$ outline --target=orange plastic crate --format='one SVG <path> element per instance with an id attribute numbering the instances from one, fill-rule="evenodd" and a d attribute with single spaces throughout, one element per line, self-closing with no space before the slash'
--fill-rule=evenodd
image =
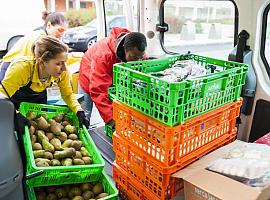
<path id="1" fill-rule="evenodd" d="M 235 140 L 236 132 L 237 128 L 234 128 L 230 134 L 226 134 L 220 137 L 215 140 L 208 143 L 196 150 L 191 153 L 190 159 L 185 162 L 181 162 L 177 164 L 167 167 L 162 166 L 154 159 L 140 149 L 136 146 L 126 141 L 114 132 L 113 137 L 113 147 L 115 154 L 115 161 L 122 169 L 126 171 L 130 178 L 135 180 L 142 184 L 146 188 L 151 191 L 159 197 L 159 199 L 165 199 L 172 198 L 175 194 L 171 192 L 172 182 L 171 174 L 172 174 L 196 160 L 206 154 L 217 149 L 218 148 Z"/>
<path id="2" fill-rule="evenodd" d="M 113 177 L 116 183 L 116 186 L 122 198 L 122 199 L 127 200 L 160 200 L 161 198 L 153 193 L 153 192 L 149 190 L 143 185 L 130 176 L 129 174 L 114 162 L 112 166 L 113 168 Z M 170 186 L 165 195 L 165 199 L 170 199 L 178 194 L 183 191 L 184 187 L 183 182 L 181 179 L 171 177 L 170 182 Z"/>
<path id="3" fill-rule="evenodd" d="M 168 126 L 137 111 L 119 102 L 115 101 L 113 103 L 113 116 L 116 122 L 116 133 L 132 145 L 135 145 L 154 159 L 159 162 L 159 165 L 171 166 L 175 164 L 183 163 L 187 162 L 195 156 L 200 153 L 200 148 L 204 146 L 208 143 L 222 137 L 226 139 L 231 136 L 232 131 L 235 127 L 236 123 L 236 119 L 239 115 L 242 102 L 241 100 L 227 104 L 219 108 L 194 118 L 189 120 L 182 124 L 172 127 Z"/>

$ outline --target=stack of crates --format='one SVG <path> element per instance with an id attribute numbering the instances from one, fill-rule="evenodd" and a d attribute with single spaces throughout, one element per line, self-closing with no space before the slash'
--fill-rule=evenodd
<path id="1" fill-rule="evenodd" d="M 92 164 L 86 165 L 58 166 L 54 166 L 38 167 L 35 162 L 35 159 L 33 153 L 32 145 L 30 137 L 29 128 L 25 125 L 25 134 L 23 135 L 23 139 L 26 157 L 27 164 L 26 171 L 28 191 L 28 198 L 32 200 L 38 199 L 35 193 L 35 187 L 41 188 L 42 187 L 47 187 L 56 188 L 61 186 L 78 184 L 85 183 L 90 183 L 94 184 L 99 182 L 102 183 L 105 192 L 109 194 L 108 196 L 101 199 L 117 199 L 118 192 L 114 185 L 109 178 L 103 171 L 105 163 L 93 141 L 89 134 L 87 129 L 83 126 L 83 128 L 79 128 L 79 124 L 78 120 L 76 116 L 69 108 L 65 107 L 47 105 L 43 105 L 30 103 L 22 103 L 20 107 L 20 111 L 25 117 L 28 112 L 34 112 L 37 114 L 41 114 L 46 113 L 49 119 L 60 113 L 65 113 L 72 121 L 78 130 L 77 136 L 87 150 L 91 156 L 92 160 Z"/>
<path id="2" fill-rule="evenodd" d="M 239 115 L 242 102 L 240 98 L 241 90 L 244 84 L 248 67 L 245 64 L 219 60 L 191 54 L 187 54 L 158 59 L 116 64 L 114 66 L 114 85 L 116 89 L 115 100 L 113 104 L 113 116 L 116 123 L 116 130 L 113 135 L 113 148 L 115 152 L 115 161 L 113 165 L 113 176 L 120 193 L 130 199 L 171 199 L 183 190 L 183 183 L 178 179 L 171 177 L 172 174 L 198 159 L 200 157 L 234 140 L 236 135 L 236 119 Z M 207 68 L 217 69 L 210 74 L 179 82 L 168 82 L 149 74 L 149 72 L 156 72 L 164 70 L 170 67 L 178 60 L 193 60 L 198 64 Z"/>

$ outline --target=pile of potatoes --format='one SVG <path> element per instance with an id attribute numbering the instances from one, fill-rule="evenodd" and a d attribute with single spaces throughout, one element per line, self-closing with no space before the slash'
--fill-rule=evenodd
<path id="1" fill-rule="evenodd" d="M 31 125 L 29 130 L 35 162 L 37 167 L 55 166 L 86 165 L 92 164 L 92 159 L 89 153 L 82 142 L 78 139 L 77 130 L 75 126 L 73 126 L 72 120 L 64 114 L 56 114 L 53 118 L 49 119 L 46 113 L 38 115 L 33 112 L 28 112 L 26 116 L 29 121 Z"/>
<path id="2" fill-rule="evenodd" d="M 108 196 L 108 193 L 105 193 L 104 190 L 102 183 L 98 183 L 94 184 L 90 183 L 84 183 L 82 184 L 66 185 L 58 186 L 42 187 L 38 187 L 34 188 L 37 200 L 90 200 L 99 199 Z"/>

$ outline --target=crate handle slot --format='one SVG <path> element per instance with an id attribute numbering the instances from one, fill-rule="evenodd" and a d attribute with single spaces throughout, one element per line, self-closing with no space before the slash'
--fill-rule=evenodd
<path id="1" fill-rule="evenodd" d="M 44 107 L 46 108 L 41 108 L 42 113 L 43 112 L 46 112 L 49 113 L 47 112 L 52 113 L 56 113 L 57 111 L 58 110 L 54 108 L 50 108 Z"/>
<path id="2" fill-rule="evenodd" d="M 26 179 L 29 179 L 34 178 L 44 173 L 44 170 L 39 170 L 39 171 L 31 173 L 31 174 L 26 175 Z"/>
<path id="3" fill-rule="evenodd" d="M 212 77 L 208 79 L 203 80 L 202 91 L 202 97 L 206 97 L 208 95 L 206 94 L 212 93 L 217 91 L 221 91 L 225 89 L 227 86 L 227 85 L 229 74 L 224 74 L 226 75 L 222 75 L 222 77 Z"/>
<path id="4" fill-rule="evenodd" d="M 72 174 L 76 174 L 81 173 L 81 170 L 73 171 L 75 170 L 67 170 L 59 172 L 62 174 L 67 174 L 65 173 Z"/>

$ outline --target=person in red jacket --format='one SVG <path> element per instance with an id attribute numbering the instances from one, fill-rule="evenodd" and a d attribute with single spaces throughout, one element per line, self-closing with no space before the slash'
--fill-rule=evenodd
<path id="1" fill-rule="evenodd" d="M 112 103 L 108 97 L 108 89 L 113 83 L 113 66 L 115 63 L 133 61 L 139 60 L 144 58 L 147 45 L 146 38 L 142 33 L 136 32 L 131 32 L 124 28 L 114 27 L 111 32 L 109 36 L 97 42 L 90 48 L 86 51 L 82 59 L 80 64 L 79 77 L 79 92 L 84 94 L 85 102 L 85 106 L 86 112 L 88 119 L 90 119 L 93 103 L 94 102 L 101 116 L 105 123 L 110 124 L 113 128 L 115 124 L 112 115 Z"/>

